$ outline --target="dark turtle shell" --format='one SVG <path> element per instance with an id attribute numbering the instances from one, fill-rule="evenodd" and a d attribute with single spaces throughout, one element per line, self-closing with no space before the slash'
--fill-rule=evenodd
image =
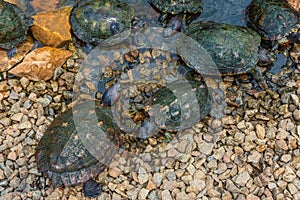
<path id="1" fill-rule="evenodd" d="M 115 0 L 110 1 L 106 0 L 80 0 L 74 7 L 71 12 L 70 21 L 72 28 L 73 33 L 81 40 L 88 43 L 93 44 L 111 45 L 119 43 L 128 37 L 130 33 L 131 24 L 131 20 L 134 14 L 134 10 L 130 6 L 125 3 Z"/>
<path id="2" fill-rule="evenodd" d="M 28 28 L 28 22 L 25 15 L 22 10 L 13 4 L 0 0 L 0 48 L 6 49 L 10 49 L 18 45 L 26 39 L 26 35 Z"/>
<path id="3" fill-rule="evenodd" d="M 162 106 L 155 106 L 150 108 L 150 113 L 154 113 L 154 115 L 151 114 L 154 118 L 155 123 L 161 127 L 169 131 L 174 131 L 183 130 L 189 128 L 197 123 L 202 119 L 207 116 L 211 109 L 212 105 L 212 98 L 206 85 L 200 86 L 200 83 L 193 80 L 188 82 L 184 81 L 177 81 L 168 86 L 162 86 L 159 90 L 152 94 L 150 104 L 152 107 L 155 103 Z"/>
<path id="4" fill-rule="evenodd" d="M 292 32 L 295 27 L 296 31 L 299 27 L 299 13 L 294 10 L 286 1 L 280 0 L 253 0 L 246 10 L 246 18 L 248 26 L 252 28 L 258 32 L 264 39 L 271 40 L 277 40 L 282 38 Z"/>
<path id="5" fill-rule="evenodd" d="M 36 150 L 37 170 L 46 176 L 51 180 L 51 184 L 55 187 L 63 185 L 65 186 L 74 185 L 87 182 L 90 179 L 98 175 L 105 167 L 103 160 L 106 159 L 110 159 L 114 156 L 113 145 L 114 144 L 118 145 L 118 138 L 116 135 L 119 133 L 112 119 L 112 114 L 109 107 L 94 106 L 94 102 L 91 101 L 80 104 L 72 109 L 65 112 L 56 117 L 47 130 L 37 146 Z M 106 135 L 102 135 L 99 137 L 110 137 L 113 143 L 106 142 L 95 140 L 99 143 L 95 150 L 103 159 L 96 159 L 84 144 L 83 141 L 83 136 L 78 134 L 77 130 L 87 130 L 84 134 L 87 139 L 94 137 L 93 134 L 102 134 L 100 133 L 92 133 L 96 130 L 94 126 L 100 127 Z M 99 123 L 91 124 L 95 115 Z M 76 117 L 80 124 L 76 124 L 74 120 L 74 113 Z"/>
<path id="6" fill-rule="evenodd" d="M 149 0 L 154 6 L 162 12 L 167 13 L 173 14 L 177 14 L 183 12 L 195 13 L 199 13 L 202 11 L 202 7 L 201 5 L 202 1 L 201 0 L 197 1 L 193 0 Z"/>
<path id="7" fill-rule="evenodd" d="M 220 73 L 225 75 L 229 75 L 245 73 L 254 68 L 259 58 L 258 53 L 261 40 L 260 36 L 253 29 L 221 23 L 211 22 L 197 22 L 190 25 L 184 32 L 181 38 L 176 45 L 178 54 L 180 55 L 187 64 L 195 68 L 199 73 L 213 75 Z"/>

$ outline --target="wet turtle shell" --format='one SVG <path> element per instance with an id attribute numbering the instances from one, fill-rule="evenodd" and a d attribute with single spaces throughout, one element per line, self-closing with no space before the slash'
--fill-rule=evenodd
<path id="1" fill-rule="evenodd" d="M 259 58 L 258 53 L 261 40 L 260 36 L 253 30 L 249 28 L 221 23 L 211 22 L 197 22 L 190 25 L 184 32 L 181 38 L 176 45 L 178 54 L 180 55 L 187 64 L 195 68 L 199 73 L 203 74 L 214 75 L 220 73 L 224 75 L 231 75 L 245 73 L 254 68 Z"/>
<path id="2" fill-rule="evenodd" d="M 249 5 L 246 10 L 246 18 L 248 26 L 251 27 L 259 33 L 264 39 L 271 40 L 277 40 L 282 38 L 300 27 L 299 24 L 299 13 L 294 10 L 286 1 L 278 0 L 254 0 Z"/>
<path id="3" fill-rule="evenodd" d="M 26 35 L 28 28 L 28 22 L 25 15 L 22 10 L 13 4 L 0 0 L 0 48 L 6 49 L 10 49 L 17 46 L 18 45 L 26 39 Z"/>
<path id="4" fill-rule="evenodd" d="M 112 144 L 118 145 L 118 130 L 112 119 L 112 114 L 110 108 L 98 106 L 91 101 L 80 104 L 56 117 L 47 130 L 37 146 L 36 151 L 37 168 L 39 172 L 48 177 L 54 187 L 74 185 L 81 183 L 84 183 L 98 175 L 105 167 L 103 160 L 106 159 L 111 159 L 114 155 L 115 151 L 112 150 Z M 97 160 L 84 144 L 82 139 L 86 139 L 79 136 L 77 130 L 86 130 L 85 137 L 94 137 L 94 134 L 100 135 L 101 133 L 93 133 L 99 125 L 105 134 L 101 135 L 100 137 L 109 137 L 113 143 L 106 142 L 100 141 L 95 150 L 101 156 Z M 74 113 L 76 113 L 76 117 L 80 122 L 80 124 L 76 124 L 74 120 Z M 91 124 L 96 115 L 99 124 Z"/>
<path id="5" fill-rule="evenodd" d="M 159 124 L 159 126 L 169 131 L 174 131 L 183 130 L 192 126 L 208 115 L 212 107 L 212 98 L 206 85 L 200 86 L 200 83 L 193 80 L 188 81 L 190 82 L 182 81 L 175 81 L 170 85 L 159 88 L 159 90 L 152 94 L 151 99 L 150 105 L 158 104 L 162 106 L 151 107 L 150 113 L 154 113 L 153 117 L 156 124 Z"/>
<path id="6" fill-rule="evenodd" d="M 178 14 L 182 12 L 188 12 L 193 14 L 198 13 L 202 11 L 202 7 L 201 5 L 202 1 L 201 0 L 197 1 L 191 0 L 149 0 L 150 4 L 151 3 L 158 9 L 162 12 L 165 13 L 174 14 Z"/>
<path id="7" fill-rule="evenodd" d="M 115 0 L 111 1 L 105 0 L 81 0 L 74 6 L 71 12 L 70 21 L 73 33 L 81 40 L 85 42 L 90 44 L 94 44 L 111 45 L 119 43 L 128 37 L 130 33 L 131 24 L 131 20 L 134 14 L 134 10 L 130 6 L 125 3 Z"/>

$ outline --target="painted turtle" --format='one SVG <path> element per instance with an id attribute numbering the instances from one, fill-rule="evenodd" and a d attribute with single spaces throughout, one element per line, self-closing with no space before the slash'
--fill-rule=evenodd
<path id="1" fill-rule="evenodd" d="M 121 42 L 129 36 L 130 32 L 131 24 L 131 20 L 134 15 L 134 10 L 130 6 L 123 2 L 116 0 L 111 1 L 105 0 L 81 0 L 75 4 L 71 12 L 70 21 L 72 28 L 73 33 L 81 40 L 89 44 L 98 45 L 96 44 L 107 45 L 113 45 Z"/>
<path id="2" fill-rule="evenodd" d="M 246 19 L 248 26 L 252 28 L 260 34 L 264 39 L 269 40 L 277 40 L 281 39 L 285 37 L 291 33 L 296 31 L 300 27 L 299 20 L 299 13 L 292 8 L 286 1 L 278 0 L 253 0 L 249 5 L 246 10 Z"/>
<path id="3" fill-rule="evenodd" d="M 177 44 L 177 51 L 178 53 L 188 65 L 193 66 L 200 74 L 215 75 L 219 72 L 224 75 L 230 75 L 246 73 L 254 68 L 259 59 L 259 49 L 261 38 L 255 31 L 249 28 L 221 23 L 211 22 L 197 22 L 190 25 L 186 30 Z M 208 52 L 208 54 L 205 54 L 199 53 L 200 50 Z M 207 58 L 209 54 L 211 58 Z"/>
<path id="4" fill-rule="evenodd" d="M 84 192 L 86 196 L 94 197 L 101 193 L 102 186 L 100 183 L 96 183 L 91 180 L 104 170 L 106 166 L 104 163 L 111 160 L 114 155 L 114 145 L 118 145 L 119 141 L 118 141 L 119 131 L 112 118 L 111 108 L 99 106 L 97 102 L 88 101 L 88 102 L 80 104 L 56 117 L 44 134 L 36 148 L 36 158 L 38 171 L 49 178 L 53 187 L 76 185 L 81 183 L 85 183 L 84 188 Z M 109 137 L 112 142 L 105 142 L 101 139 L 96 150 L 100 157 L 96 158 L 88 149 L 84 144 L 85 139 L 88 138 L 94 137 L 95 134 L 100 135 L 100 137 Z M 97 129 L 101 128 L 102 133 L 94 133 Z M 85 132 L 83 136 L 77 132 L 84 130 Z M 97 118 L 98 123 L 92 123 L 94 118 Z M 76 120 L 80 122 L 80 124 L 76 124 Z"/>
<path id="5" fill-rule="evenodd" d="M 2 0 L 0 0 L 0 48 L 7 49 L 11 49 L 17 46 L 26 39 L 26 35 L 28 28 L 29 24 L 27 19 L 23 11 L 15 5 Z"/>

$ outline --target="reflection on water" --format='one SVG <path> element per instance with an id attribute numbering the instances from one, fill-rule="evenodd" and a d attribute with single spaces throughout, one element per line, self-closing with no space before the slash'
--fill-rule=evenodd
<path id="1" fill-rule="evenodd" d="M 206 0 L 202 0 L 203 10 L 199 18 L 200 21 L 211 20 L 209 21 L 221 22 L 236 25 L 246 26 L 245 20 L 244 17 L 245 8 L 251 3 L 251 0 L 226 0 L 218 1 Z"/>

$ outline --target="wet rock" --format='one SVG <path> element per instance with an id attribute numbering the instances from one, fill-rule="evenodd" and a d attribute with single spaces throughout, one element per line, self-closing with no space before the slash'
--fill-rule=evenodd
<path id="1" fill-rule="evenodd" d="M 293 7 L 296 11 L 300 11 L 300 1 L 296 0 L 287 0 L 287 1 L 291 7 Z"/>
<path id="2" fill-rule="evenodd" d="M 0 72 L 2 72 L 6 71 L 10 69 L 22 60 L 28 52 L 32 49 L 33 45 L 33 41 L 31 37 L 28 36 L 26 40 L 17 47 L 16 51 L 16 55 L 10 58 L 7 55 L 6 50 L 4 50 L 0 49 Z"/>
<path id="3" fill-rule="evenodd" d="M 34 0 L 30 1 L 30 3 L 33 8 L 36 12 L 40 12 L 52 10 L 56 9 L 59 3 L 59 1 L 55 0 L 49 0 L 51 1 L 45 0 Z"/>
<path id="4" fill-rule="evenodd" d="M 35 38 L 43 44 L 47 46 L 57 47 L 60 46 L 67 44 L 71 39 L 71 26 L 69 22 L 69 16 L 72 8 L 70 7 L 66 7 L 52 11 L 40 13 L 34 16 L 33 15 L 34 23 L 32 27 L 30 28 Z"/>
<path id="5" fill-rule="evenodd" d="M 50 47 L 44 47 L 36 49 L 27 55 L 25 57 L 23 61 L 14 68 L 8 72 L 18 77 L 25 77 L 31 80 L 36 81 L 43 80 L 47 81 L 53 77 L 54 70 L 65 63 L 66 59 L 70 57 L 72 53 L 68 51 Z"/>

